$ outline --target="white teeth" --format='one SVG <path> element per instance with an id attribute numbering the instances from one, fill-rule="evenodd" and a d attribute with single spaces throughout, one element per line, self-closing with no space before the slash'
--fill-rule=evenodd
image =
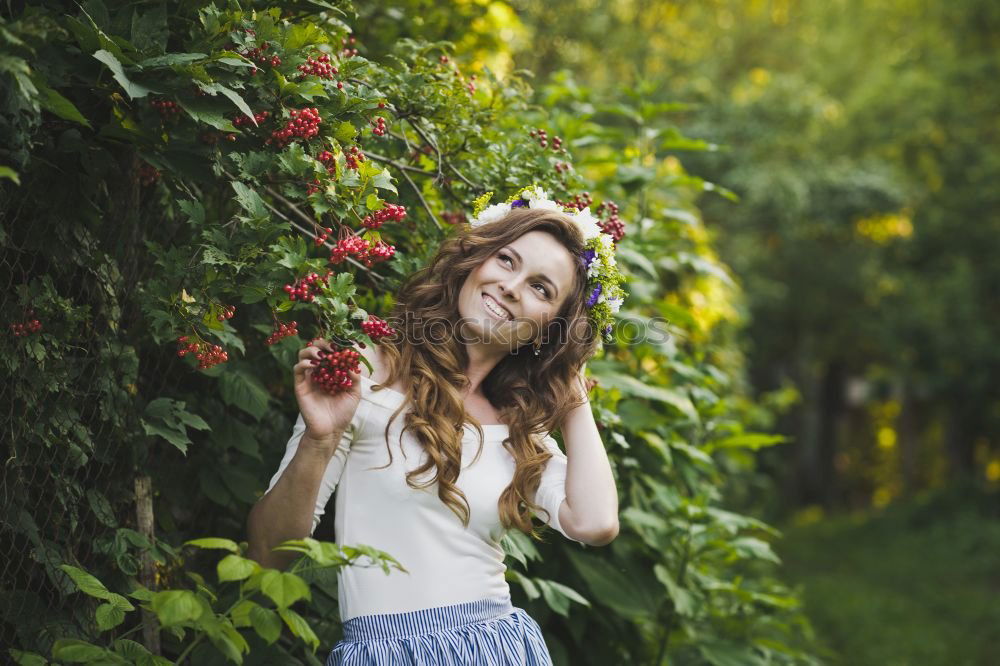
<path id="1" fill-rule="evenodd" d="M 484 296 L 483 300 L 486 307 L 492 312 L 496 314 L 504 319 L 510 318 L 506 311 L 499 307 L 491 297 Z"/>

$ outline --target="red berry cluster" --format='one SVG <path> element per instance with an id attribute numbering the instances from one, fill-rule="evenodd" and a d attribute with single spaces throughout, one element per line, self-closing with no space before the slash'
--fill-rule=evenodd
<path id="1" fill-rule="evenodd" d="M 182 111 L 181 107 L 175 102 L 171 100 L 158 100 L 154 99 L 149 103 L 160 113 L 162 120 L 168 120 L 173 118 L 180 114 Z"/>
<path id="2" fill-rule="evenodd" d="M 361 324 L 362 330 L 374 341 L 387 336 L 393 335 L 395 331 L 388 323 L 378 317 L 373 315 L 369 315 L 369 319 Z"/>
<path id="3" fill-rule="evenodd" d="M 319 191 L 321 188 L 321 182 L 318 177 L 313 179 L 312 183 L 307 183 L 306 188 L 306 195 L 308 196 L 314 193 Z"/>
<path id="4" fill-rule="evenodd" d="M 317 109 L 313 107 L 299 110 L 293 109 L 289 111 L 290 119 L 284 128 L 273 131 L 271 137 L 264 142 L 268 144 L 274 143 L 279 149 L 283 148 L 295 138 L 309 139 L 317 135 L 319 131 L 319 125 L 322 120 Z"/>
<path id="5" fill-rule="evenodd" d="M 445 223 L 452 225 L 459 225 L 468 221 L 468 219 L 464 212 L 458 211 L 446 211 L 441 213 L 441 217 Z"/>
<path id="6" fill-rule="evenodd" d="M 312 360 L 313 370 L 311 376 L 313 382 L 319 385 L 325 390 L 332 394 L 347 390 L 354 384 L 347 372 L 360 373 L 359 352 L 352 349 L 342 349 L 331 352 L 320 350 L 318 354 L 320 358 Z"/>
<path id="7" fill-rule="evenodd" d="M 543 148 L 547 148 L 550 142 L 546 130 L 542 129 L 535 129 L 528 133 L 533 138 L 537 139 L 539 146 Z M 552 151 L 558 151 L 562 149 L 562 139 L 556 135 L 551 138 Z"/>
<path id="8" fill-rule="evenodd" d="M 223 306 L 223 311 L 217 317 L 218 321 L 222 321 L 231 319 L 235 314 L 236 309 L 234 305 Z"/>
<path id="9" fill-rule="evenodd" d="M 342 39 L 342 44 L 345 48 L 342 49 L 341 54 L 341 58 L 347 58 L 358 55 L 358 51 L 356 48 L 352 48 L 348 47 L 348 44 L 352 45 L 356 43 L 356 39 L 353 35 L 351 37 Z"/>
<path id="10" fill-rule="evenodd" d="M 625 234 L 624 223 L 618 216 L 619 208 L 613 201 L 608 201 L 599 205 L 595 210 L 598 216 L 602 217 L 607 216 L 607 219 L 599 223 L 602 231 L 612 236 L 615 243 L 619 242 Z"/>
<path id="11" fill-rule="evenodd" d="M 363 258 L 363 262 L 367 267 L 371 267 L 374 263 L 389 260 L 395 253 L 395 247 L 379 240 L 369 252 L 368 256 Z"/>
<path id="12" fill-rule="evenodd" d="M 156 168 L 151 165 L 144 163 L 139 167 L 138 175 L 141 185 L 145 186 L 149 186 L 158 181 L 160 177 L 160 173 Z"/>
<path id="13" fill-rule="evenodd" d="M 379 116 L 373 124 L 372 130 L 373 136 L 381 136 L 385 135 L 386 131 L 386 122 L 384 117 Z"/>
<path id="14" fill-rule="evenodd" d="M 299 65 L 297 69 L 305 76 L 312 75 L 325 79 L 332 80 L 339 72 L 338 68 L 330 64 L 330 55 L 325 53 L 320 55 L 316 58 L 308 57 L 306 63 Z"/>
<path id="15" fill-rule="evenodd" d="M 371 248 L 369 242 L 360 236 L 350 235 L 350 236 L 340 239 L 331 251 L 329 261 L 334 264 L 338 264 L 345 260 L 351 254 L 363 259 L 368 253 Z"/>
<path id="16" fill-rule="evenodd" d="M 178 348 L 177 356 L 183 357 L 190 353 L 195 355 L 199 362 L 198 369 L 207 369 L 224 362 L 228 361 L 228 354 L 220 345 L 210 345 L 206 342 L 199 340 L 195 342 L 188 343 L 189 336 L 180 336 L 177 340 Z"/>
<path id="17" fill-rule="evenodd" d="M 281 65 L 281 59 L 276 55 L 272 56 L 268 56 L 264 53 L 270 48 L 269 42 L 263 42 L 260 46 L 241 53 L 241 55 L 250 60 L 255 61 L 261 64 L 270 64 L 271 67 L 277 67 Z M 253 76 L 260 70 L 256 66 L 250 71 Z"/>
<path id="18" fill-rule="evenodd" d="M 272 333 L 265 341 L 268 346 L 272 345 L 286 337 L 298 335 L 297 325 L 297 321 L 292 321 L 287 324 L 281 323 L 273 329 Z"/>
<path id="19" fill-rule="evenodd" d="M 372 214 L 367 215 L 362 222 L 363 226 L 369 229 L 378 229 L 387 221 L 394 221 L 398 222 L 403 220 L 407 214 L 406 208 L 402 205 L 386 204 L 384 208 L 376 211 Z"/>
<path id="20" fill-rule="evenodd" d="M 317 246 L 319 246 L 326 242 L 329 236 L 329 235 L 333 233 L 333 229 L 324 227 L 322 232 L 318 234 L 314 237 L 314 241 Z"/>
<path id="21" fill-rule="evenodd" d="M 474 94 L 476 91 L 476 84 L 475 86 L 476 74 L 470 75 L 470 80 L 466 87 L 467 87 L 470 95 Z"/>
<path id="22" fill-rule="evenodd" d="M 557 173 L 566 173 L 571 169 L 570 164 L 563 162 L 555 162 L 554 168 Z"/>
<path id="23" fill-rule="evenodd" d="M 592 205 L 593 200 L 589 192 L 586 191 L 580 194 L 574 195 L 572 201 L 564 202 L 557 201 L 557 203 L 566 208 L 575 208 L 578 210 L 582 210 Z"/>
<path id="24" fill-rule="evenodd" d="M 316 157 L 316 159 L 326 166 L 327 175 L 336 176 L 336 171 L 335 158 L 334 154 L 327 150 L 322 150 Z"/>
<path id="25" fill-rule="evenodd" d="M 347 168 L 357 170 L 361 162 L 365 161 L 365 156 L 358 146 L 352 146 L 345 154 L 345 160 Z"/>
<path id="26" fill-rule="evenodd" d="M 33 318 L 27 321 L 11 323 L 10 327 L 15 337 L 23 337 L 38 332 L 42 327 L 41 323 L 37 318 Z M 28 310 L 26 314 L 27 317 L 34 317 L 34 310 Z"/>
<path id="27" fill-rule="evenodd" d="M 329 261 L 334 264 L 342 263 L 349 255 L 355 255 L 366 267 L 371 267 L 374 263 L 390 259 L 395 253 L 395 247 L 380 240 L 373 246 L 364 238 L 352 235 L 340 240 L 332 250 Z"/>
<path id="28" fill-rule="evenodd" d="M 320 293 L 321 287 L 319 283 L 326 285 L 330 276 L 333 271 L 328 270 L 325 276 L 321 276 L 316 273 L 311 273 L 303 278 L 290 285 L 286 284 L 283 288 L 289 296 L 289 300 L 294 301 L 312 302 L 316 295 Z"/>
<path id="29" fill-rule="evenodd" d="M 237 127 L 250 124 L 250 118 L 243 114 L 242 114 L 233 119 L 233 125 Z M 254 114 L 253 118 L 256 124 L 259 125 L 270 116 L 269 111 L 262 111 L 262 112 Z"/>
<path id="30" fill-rule="evenodd" d="M 442 64 L 446 64 L 450 61 L 449 60 L 448 56 L 444 55 L 440 55 L 442 56 L 439 56 L 439 62 Z"/>

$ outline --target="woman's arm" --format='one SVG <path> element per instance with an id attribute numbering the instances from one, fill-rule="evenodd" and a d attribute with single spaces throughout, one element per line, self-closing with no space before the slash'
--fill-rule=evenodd
<path id="1" fill-rule="evenodd" d="M 561 427 L 561 431 L 567 458 L 566 487 L 566 499 L 560 508 L 559 519 L 566 533 L 576 540 L 595 546 L 607 545 L 618 535 L 619 530 L 617 489 L 605 448 L 596 425 L 588 395 L 584 374 L 581 369 L 579 389 L 584 402 L 570 411 Z"/>
<path id="2" fill-rule="evenodd" d="M 294 456 L 274 486 L 253 507 L 248 518 L 248 555 L 265 567 L 285 569 L 298 554 L 292 552 L 272 551 L 274 547 L 287 540 L 307 538 L 312 532 L 314 509 L 326 469 L 336 451 L 337 442 L 341 440 L 342 434 L 335 432 L 327 438 L 314 439 L 307 433 L 302 436 Z"/>
<path id="3" fill-rule="evenodd" d="M 288 446 L 297 445 L 293 456 L 272 487 L 253 507 L 248 517 L 248 555 L 266 567 L 286 568 L 296 553 L 274 552 L 272 548 L 287 540 L 305 538 L 312 533 L 314 515 L 327 470 L 339 447 L 349 446 L 344 435 L 348 430 L 359 405 L 361 393 L 360 374 L 348 371 L 352 384 L 348 390 L 331 395 L 312 380 L 313 369 L 323 353 L 333 351 L 327 340 L 318 339 L 299 351 L 299 361 L 294 367 L 295 393 L 304 426 L 299 442 L 290 441 Z M 333 489 L 327 488 L 325 499 Z M 340 478 L 336 473 L 332 483 Z"/>

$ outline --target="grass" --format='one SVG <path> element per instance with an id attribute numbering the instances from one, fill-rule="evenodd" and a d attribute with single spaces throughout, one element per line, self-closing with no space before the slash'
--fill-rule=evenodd
<path id="1" fill-rule="evenodd" d="M 809 526 L 784 528 L 785 536 L 775 547 L 785 563 L 785 575 L 791 584 L 800 586 L 806 609 L 821 642 L 832 651 L 828 663 L 849 666 L 1000 666 L 1000 496 L 996 493 L 951 489 L 935 492 L 862 515 L 831 517 Z"/>

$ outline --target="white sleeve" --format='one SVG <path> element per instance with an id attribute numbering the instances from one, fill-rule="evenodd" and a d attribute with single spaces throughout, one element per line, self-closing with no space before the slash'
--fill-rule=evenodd
<path id="1" fill-rule="evenodd" d="M 354 417 L 343 435 L 336 451 L 327 466 L 321 483 L 314 510 L 312 525 L 310 535 L 315 531 L 325 511 L 325 507 L 341 478 L 357 426 L 358 415 L 363 405 L 359 405 Z M 274 487 L 294 456 L 306 428 L 302 415 L 299 413 L 290 438 L 286 446 L 285 452 L 278 469 L 271 479 L 265 495 Z"/>
<path id="2" fill-rule="evenodd" d="M 546 449 L 552 453 L 552 457 L 548 460 L 533 502 L 549 513 L 547 521 L 543 513 L 539 513 L 538 517 L 544 520 L 549 526 L 558 531 L 568 539 L 582 543 L 567 535 L 559 521 L 559 510 L 566 497 L 565 483 L 566 477 L 568 458 L 559 448 L 557 442 L 551 435 L 547 434 L 543 437 L 542 442 Z"/>

